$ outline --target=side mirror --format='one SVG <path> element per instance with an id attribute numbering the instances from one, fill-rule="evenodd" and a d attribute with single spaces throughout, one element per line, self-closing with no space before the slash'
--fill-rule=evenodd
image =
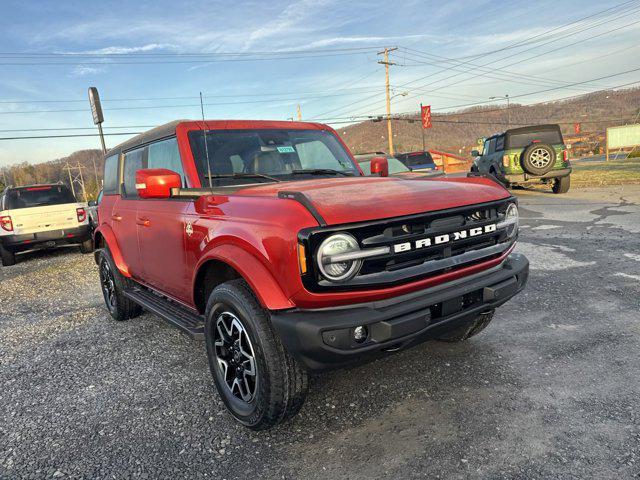
<path id="1" fill-rule="evenodd" d="M 166 169 L 142 169 L 136 171 L 136 188 L 140 198 L 170 198 L 172 188 L 179 188 L 183 185 L 179 174 L 173 171 Z"/>
<path id="2" fill-rule="evenodd" d="M 376 175 L 382 177 L 388 177 L 389 173 L 388 162 L 386 157 L 374 157 L 371 161 L 370 165 L 371 175 Z"/>
<path id="3" fill-rule="evenodd" d="M 97 206 L 97 202 L 94 200 L 90 200 L 88 203 L 89 208 L 90 207 L 94 207 Z"/>
<path id="4" fill-rule="evenodd" d="M 471 156 L 476 157 L 480 156 L 480 152 L 477 150 L 472 150 L 471 152 Z"/>

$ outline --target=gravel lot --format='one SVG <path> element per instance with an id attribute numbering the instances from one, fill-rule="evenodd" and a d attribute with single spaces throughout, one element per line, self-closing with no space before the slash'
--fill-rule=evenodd
<path id="1" fill-rule="evenodd" d="M 492 325 L 481 335 L 459 346 L 432 342 L 364 366 L 314 377 L 307 403 L 293 421 L 267 433 L 252 433 L 236 425 L 224 411 L 208 371 L 203 343 L 191 340 L 149 313 L 125 323 L 114 323 L 104 310 L 93 258 L 68 250 L 30 255 L 14 267 L 0 269 L 0 478 L 494 478 L 630 478 L 640 476 L 640 206 L 640 188 L 629 186 L 577 191 L 562 196 L 519 190 L 523 223 L 519 249 L 530 257 L 532 271 L 527 290 L 500 309 Z"/>

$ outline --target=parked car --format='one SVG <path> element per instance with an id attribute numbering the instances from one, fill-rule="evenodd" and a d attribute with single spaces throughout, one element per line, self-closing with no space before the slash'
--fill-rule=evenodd
<path id="1" fill-rule="evenodd" d="M 406 165 L 396 158 L 384 153 L 378 152 L 374 153 L 353 155 L 365 176 L 393 176 L 411 178 L 421 178 L 439 176 L 444 174 L 437 170 L 428 170 L 414 171 L 406 166 Z M 380 169 L 380 160 L 385 160 L 386 168 Z M 372 174 L 372 164 L 374 165 Z"/>
<path id="2" fill-rule="evenodd" d="M 553 192 L 559 194 L 568 192 L 570 185 L 570 175 L 572 171 L 563 137 L 559 126 L 555 124 L 531 126 L 510 129 L 505 132 L 491 136 L 485 140 L 482 152 L 472 151 L 472 155 L 476 157 L 470 171 L 491 175 L 507 186 L 511 186 L 535 183 L 551 184 Z"/>
<path id="3" fill-rule="evenodd" d="M 79 245 L 83 253 L 93 252 L 93 246 L 87 213 L 87 205 L 78 202 L 67 186 L 59 184 L 49 184 L 18 187 L 6 187 L 0 198 L 0 255 L 4 266 L 15 265 L 17 253 L 64 245 Z"/>
<path id="4" fill-rule="evenodd" d="M 406 166 L 414 171 L 423 170 L 432 171 L 436 171 L 440 169 L 435 163 L 434 159 L 429 151 L 416 151 L 414 152 L 402 153 L 396 154 L 396 158 Z"/>
<path id="5" fill-rule="evenodd" d="M 92 230 L 96 228 L 99 224 L 98 207 L 102 199 L 103 193 L 101 189 L 97 196 L 96 200 L 92 200 L 88 202 L 88 206 L 87 211 L 89 218 L 89 220 Z"/>
<path id="6" fill-rule="evenodd" d="M 121 321 L 141 315 L 142 308 L 155 313 L 191 335 L 204 337 L 212 375 L 222 401 L 237 421 L 253 429 L 266 429 L 298 413 L 308 390 L 308 372 L 344 366 L 394 352 L 428 340 L 463 341 L 487 327 L 495 309 L 522 290 L 528 278 L 528 260 L 513 251 L 518 233 L 517 199 L 488 178 L 433 179 L 427 182 L 363 176 L 343 141 L 330 127 L 312 122 L 232 121 L 174 121 L 131 139 L 105 153 L 104 195 L 98 208 L 100 223 L 95 233 L 96 257 L 104 300 L 112 318 Z"/>

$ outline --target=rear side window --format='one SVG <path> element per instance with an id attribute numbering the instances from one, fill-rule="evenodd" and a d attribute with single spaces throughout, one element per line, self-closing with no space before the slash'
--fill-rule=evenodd
<path id="1" fill-rule="evenodd" d="M 542 130 L 538 131 L 519 133 L 513 133 L 509 134 L 507 143 L 509 149 L 518 148 L 524 148 L 534 142 L 545 143 L 545 144 L 554 145 L 563 144 L 563 140 L 561 132 L 558 130 Z"/>
<path id="2" fill-rule="evenodd" d="M 177 173 L 181 176 L 183 185 L 186 184 L 183 168 L 179 152 L 177 140 L 176 138 L 171 138 L 169 139 L 150 144 L 148 148 L 148 164 L 147 168 L 153 169 L 158 168 L 168 169 Z"/>
<path id="3" fill-rule="evenodd" d="M 126 153 L 124 158 L 123 183 L 124 189 L 123 196 L 130 197 L 137 197 L 138 195 L 135 186 L 136 183 L 135 178 L 136 171 L 142 169 L 144 160 L 145 148 L 141 148 Z"/>
<path id="4" fill-rule="evenodd" d="M 68 188 L 63 185 L 47 185 L 43 186 L 38 186 L 19 188 L 9 190 L 5 199 L 5 208 L 9 210 L 35 207 L 76 203 L 76 199 Z"/>
<path id="5" fill-rule="evenodd" d="M 105 159 L 104 176 L 103 188 L 104 194 L 109 195 L 118 193 L 118 165 L 119 153 L 114 155 L 110 156 Z"/>
<path id="6" fill-rule="evenodd" d="M 496 139 L 495 151 L 503 151 L 504 149 L 505 137 L 503 136 L 501 136 Z"/>

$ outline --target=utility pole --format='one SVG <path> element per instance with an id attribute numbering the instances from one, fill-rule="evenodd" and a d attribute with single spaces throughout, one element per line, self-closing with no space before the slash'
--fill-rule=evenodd
<path id="1" fill-rule="evenodd" d="M 378 52 L 378 55 L 384 54 L 383 61 L 378 61 L 379 64 L 385 65 L 385 75 L 386 97 L 387 126 L 388 134 L 389 155 L 394 156 L 393 137 L 391 119 L 391 101 L 390 90 L 389 67 L 396 64 L 389 61 L 389 53 L 398 49 L 395 47 L 393 48 L 385 48 L 383 52 Z"/>
<path id="2" fill-rule="evenodd" d="M 297 115 L 298 121 L 302 121 L 302 117 L 301 108 L 299 104 L 297 106 Z"/>

